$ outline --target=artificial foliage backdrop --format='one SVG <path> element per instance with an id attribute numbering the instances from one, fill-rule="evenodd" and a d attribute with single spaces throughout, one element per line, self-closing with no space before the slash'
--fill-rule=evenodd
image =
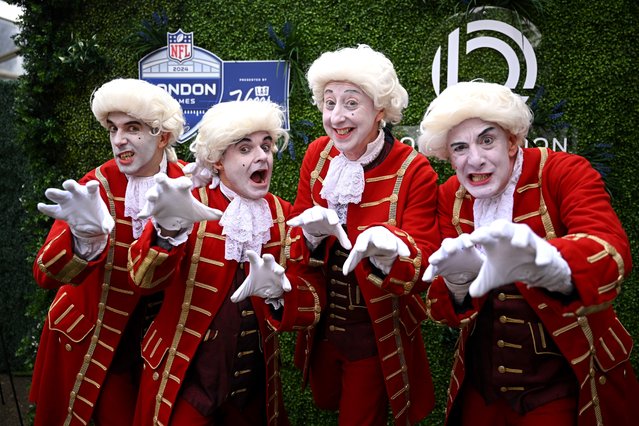
<path id="1" fill-rule="evenodd" d="M 299 177 L 299 167 L 308 142 L 323 134 L 321 115 L 305 86 L 304 73 L 312 61 L 325 51 L 365 43 L 389 56 L 411 98 L 401 126 L 417 127 L 429 102 L 436 96 L 431 75 L 435 53 L 442 46 L 441 80 L 445 85 L 446 43 L 451 31 L 477 19 L 505 19 L 533 41 L 538 68 L 535 86 L 518 92 L 528 97 L 537 117 L 531 136 L 566 140 L 565 149 L 587 156 L 606 179 L 615 207 L 631 240 L 634 263 L 639 264 L 639 224 L 637 162 L 639 131 L 639 83 L 637 75 L 639 7 L 634 0 L 583 1 L 559 0 L 482 1 L 474 0 L 350 0 L 270 0 L 202 1 L 190 0 L 133 2 L 117 0 L 61 0 L 39 1 L 14 0 L 8 2 L 24 7 L 18 44 L 21 48 L 26 74 L 16 83 L 0 84 L 0 120 L 4 130 L 0 140 L 3 157 L 2 172 L 2 261 L 0 296 L 0 323 L 7 340 L 12 369 L 30 371 L 38 338 L 52 294 L 38 289 L 31 277 L 31 265 L 52 221 L 37 212 L 35 204 L 43 201 L 46 187 L 59 187 L 66 178 L 76 178 L 112 157 L 107 132 L 97 123 L 90 110 L 90 94 L 103 83 L 116 77 L 137 77 L 138 59 L 166 43 L 166 31 L 194 32 L 194 44 L 212 52 L 225 61 L 285 59 L 291 62 L 290 115 L 292 146 L 277 156 L 271 191 L 293 202 Z M 281 337 L 286 407 L 293 425 L 336 424 L 336 416 L 313 408 L 309 391 L 301 392 L 299 372 L 292 367 L 294 335 L 286 334 Z M 427 322 L 422 330 L 436 384 L 437 410 L 421 424 L 441 425 L 456 332 Z M 478 49 L 459 63 L 459 80 L 478 78 L 503 83 L 509 75 L 504 57 L 492 49 Z M 638 273 L 634 272 L 626 282 L 615 307 L 635 340 L 639 340 L 639 318 L 633 313 L 639 305 Z M 442 181 L 452 173 L 447 164 L 432 161 Z M 187 143 L 178 148 L 180 158 L 192 160 Z M 474 6 L 501 6 L 475 13 Z M 528 64 L 519 57 L 522 76 Z M 639 359 L 635 350 L 632 362 L 639 369 Z"/>

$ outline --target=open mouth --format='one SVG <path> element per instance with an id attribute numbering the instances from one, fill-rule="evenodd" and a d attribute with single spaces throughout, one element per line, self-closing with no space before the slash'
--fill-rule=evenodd
<path id="1" fill-rule="evenodd" d="M 335 129 L 335 131 L 337 134 L 342 136 L 347 134 L 351 132 L 352 130 L 352 128 L 344 128 L 342 129 Z"/>
<path id="2" fill-rule="evenodd" d="M 118 158 L 124 161 L 131 159 L 134 155 L 134 153 L 129 151 L 128 151 L 118 155 Z"/>
<path id="3" fill-rule="evenodd" d="M 474 174 L 470 175 L 470 180 L 473 182 L 481 182 L 486 180 L 490 178 L 490 174 Z"/>
<path id="4" fill-rule="evenodd" d="M 265 170 L 260 170 L 253 172 L 250 177 L 251 180 L 256 183 L 261 184 L 265 182 L 266 181 L 267 171 Z"/>

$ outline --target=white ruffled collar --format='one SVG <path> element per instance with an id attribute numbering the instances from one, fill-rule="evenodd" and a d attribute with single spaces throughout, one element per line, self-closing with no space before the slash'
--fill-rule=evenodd
<path id="1" fill-rule="evenodd" d="M 480 227 L 489 225 L 497 219 L 505 219 L 512 222 L 513 208 L 513 198 L 515 189 L 522 172 L 523 164 L 523 150 L 519 147 L 512 174 L 506 187 L 500 194 L 490 198 L 482 199 L 475 199 L 473 208 L 474 212 L 474 223 L 475 229 Z"/>
<path id="2" fill-rule="evenodd" d="M 327 200 L 329 208 L 336 211 L 340 219 L 340 223 L 346 223 L 346 217 L 347 205 L 350 203 L 357 204 L 361 201 L 361 197 L 364 190 L 365 183 L 363 167 L 375 160 L 382 150 L 384 143 L 384 133 L 382 129 L 375 140 L 367 145 L 366 151 L 361 157 L 356 160 L 351 161 L 342 153 L 331 160 L 320 194 L 322 198 Z"/>
<path id="3" fill-rule="evenodd" d="M 270 228 L 274 225 L 267 199 L 254 200 L 243 198 L 220 182 L 219 178 L 213 180 L 210 187 L 216 187 L 218 182 L 221 192 L 231 201 L 219 222 L 223 229 L 221 234 L 226 235 L 225 250 L 225 259 L 241 262 L 247 261 L 246 250 L 252 250 L 261 255 L 262 246 L 270 240 Z"/>
<path id="4" fill-rule="evenodd" d="M 146 193 L 155 183 L 154 176 L 146 176 L 142 177 L 126 175 L 128 181 L 125 193 L 124 215 L 132 218 L 132 226 L 133 236 L 135 239 L 139 238 L 146 224 L 149 219 L 138 219 L 138 215 L 146 202 Z M 160 165 L 159 172 L 166 173 L 167 169 L 167 162 L 166 153 L 164 153 Z"/>

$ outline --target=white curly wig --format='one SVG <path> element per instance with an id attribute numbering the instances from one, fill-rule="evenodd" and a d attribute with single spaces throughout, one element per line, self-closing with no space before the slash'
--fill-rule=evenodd
<path id="1" fill-rule="evenodd" d="M 184 120 L 181 106 L 170 94 L 160 87 L 143 80 L 135 79 L 125 79 L 119 78 L 105 83 L 92 94 L 92 113 L 104 128 L 108 128 L 107 119 L 108 115 L 113 112 L 121 112 L 140 120 L 148 125 L 153 129 L 169 133 L 169 143 L 165 149 L 168 161 L 175 162 L 177 158 L 173 146 L 183 132 Z"/>
<path id="2" fill-rule="evenodd" d="M 408 104 L 408 93 L 400 83 L 393 65 L 385 55 L 365 45 L 361 44 L 354 48 L 346 48 L 324 53 L 312 63 L 307 73 L 308 84 L 313 94 L 314 103 L 322 110 L 325 86 L 331 82 L 349 82 L 356 85 L 373 99 L 375 108 L 384 110 L 383 120 L 394 124 L 399 123 L 402 117 L 402 113 Z"/>
<path id="3" fill-rule="evenodd" d="M 273 152 L 277 151 L 277 142 L 281 137 L 284 141 L 281 147 L 284 148 L 288 142 L 289 136 L 286 130 L 282 127 L 284 123 L 284 114 L 280 106 L 274 102 L 255 100 L 246 100 L 242 101 L 231 101 L 219 103 L 210 108 L 204 115 L 200 123 L 198 134 L 195 140 L 190 146 L 190 151 L 194 153 L 197 163 L 211 170 L 213 169 L 213 164 L 217 162 L 228 147 L 236 143 L 246 136 L 259 131 L 267 131 L 273 140 Z"/>
<path id="4" fill-rule="evenodd" d="M 449 157 L 447 146 L 447 135 L 450 130 L 467 119 L 476 118 L 497 124 L 505 130 L 514 135 L 519 145 L 523 145 L 532 122 L 533 114 L 522 98 L 507 87 L 499 84 L 480 81 L 458 83 L 445 89 L 428 107 L 420 125 L 420 135 L 417 142 L 420 151 L 428 156 L 433 156 L 446 161 Z"/>

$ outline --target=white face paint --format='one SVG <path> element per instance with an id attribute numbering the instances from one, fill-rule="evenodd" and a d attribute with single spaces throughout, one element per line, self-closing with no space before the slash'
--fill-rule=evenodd
<path id="1" fill-rule="evenodd" d="M 236 143 L 227 147 L 219 161 L 214 166 L 218 171 L 221 181 L 230 189 L 243 198 L 256 200 L 264 197 L 268 192 L 272 175 L 273 159 L 272 147 L 274 143 L 269 133 L 265 131 L 258 131 L 248 135 Z"/>
<path id="2" fill-rule="evenodd" d="M 140 177 L 151 176 L 159 172 L 159 166 L 163 156 L 163 152 L 168 137 L 166 133 L 153 136 L 151 127 L 138 119 L 121 112 L 113 112 L 108 114 L 107 121 L 111 144 L 116 163 L 122 173 L 132 176 Z"/>
<path id="3" fill-rule="evenodd" d="M 329 82 L 324 89 L 324 96 L 322 108 L 324 129 L 327 135 L 335 142 L 335 147 L 350 160 L 356 160 L 365 153 L 368 144 L 376 139 L 379 133 L 379 122 L 383 116 L 383 111 L 374 108 L 374 100 L 356 85 L 348 82 Z"/>
<path id="4" fill-rule="evenodd" d="M 447 145 L 451 164 L 461 184 L 476 198 L 491 198 L 503 192 L 511 176 L 518 149 L 517 144 L 511 139 L 510 134 L 495 123 L 485 121 L 478 118 L 471 118 L 462 122 L 449 131 L 447 137 Z"/>

